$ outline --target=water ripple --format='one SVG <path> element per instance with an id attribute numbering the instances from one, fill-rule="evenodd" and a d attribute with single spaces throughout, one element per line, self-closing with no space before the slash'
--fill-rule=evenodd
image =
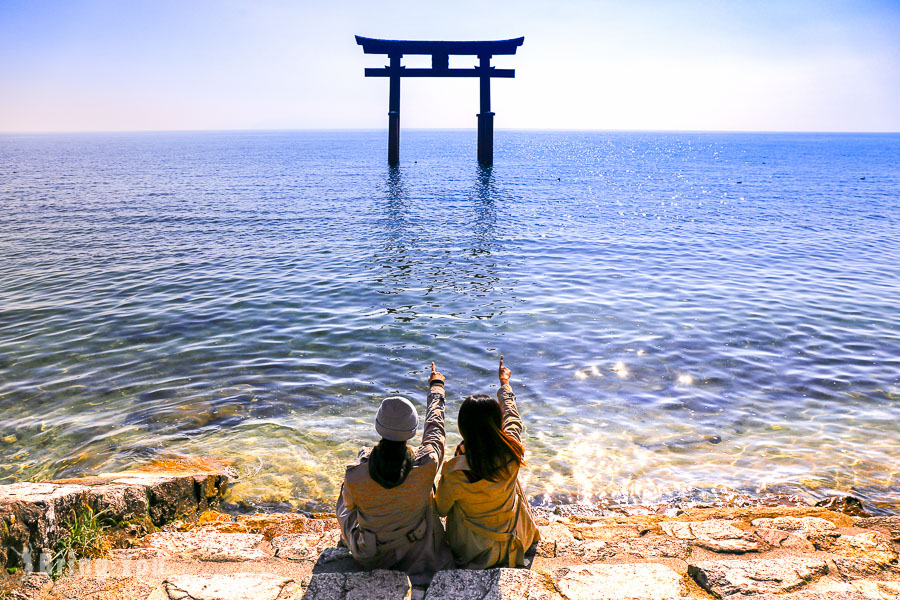
<path id="1" fill-rule="evenodd" d="M 433 358 L 448 376 L 450 444 L 458 441 L 454 416 L 462 395 L 493 391 L 496 355 L 507 355 L 528 427 L 529 492 L 650 501 L 686 492 L 789 490 L 817 498 L 830 493 L 855 493 L 875 507 L 900 507 L 896 458 L 900 453 L 900 335 L 896 299 L 900 294 L 899 136 L 574 133 L 499 132 L 496 167 L 486 170 L 473 165 L 473 136 L 466 132 L 404 132 L 404 163 L 394 170 L 384 166 L 382 133 L 230 133 L 1 136 L 0 150 L 0 482 L 88 473 L 182 453 L 233 457 L 247 474 L 232 497 L 257 503 L 333 499 L 346 461 L 375 438 L 371 423 L 381 397 L 401 392 L 423 401 L 425 368 Z"/>

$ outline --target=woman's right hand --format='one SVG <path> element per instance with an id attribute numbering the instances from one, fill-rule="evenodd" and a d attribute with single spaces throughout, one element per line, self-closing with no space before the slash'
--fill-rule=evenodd
<path id="1" fill-rule="evenodd" d="M 510 369 L 504 366 L 503 357 L 502 354 L 500 358 L 498 373 L 499 379 L 501 385 L 505 385 L 509 384 L 511 373 Z"/>
<path id="2" fill-rule="evenodd" d="M 428 381 L 430 386 L 436 381 L 444 382 L 445 378 L 440 372 L 436 371 L 434 361 L 432 361 L 431 366 L 431 372 Z"/>

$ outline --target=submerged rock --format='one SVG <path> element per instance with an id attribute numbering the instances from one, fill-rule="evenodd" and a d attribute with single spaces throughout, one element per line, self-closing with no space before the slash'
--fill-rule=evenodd
<path id="1" fill-rule="evenodd" d="M 815 503 L 815 507 L 821 507 L 840 512 L 853 516 L 868 517 L 869 513 L 865 511 L 862 501 L 855 497 L 849 496 L 833 496 L 819 501 Z"/>

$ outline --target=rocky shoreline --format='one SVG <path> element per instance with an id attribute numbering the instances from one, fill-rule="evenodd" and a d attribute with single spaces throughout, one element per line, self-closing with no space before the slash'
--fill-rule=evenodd
<path id="1" fill-rule="evenodd" d="M 662 506 L 596 507 L 569 505 L 534 509 L 543 539 L 533 550 L 528 568 L 440 572 L 427 589 L 412 588 L 405 574 L 392 571 L 362 572 L 339 542 L 337 523 L 332 515 L 289 513 L 234 515 L 216 511 L 229 481 L 229 470 L 136 471 L 81 479 L 0 486 L 0 560 L 7 569 L 0 598 L 38 600 L 86 599 L 95 600 L 348 600 L 352 599 L 499 600 L 669 600 L 679 598 L 749 600 L 900 600 L 900 516 L 865 517 L 853 502 L 832 501 L 831 506 Z M 103 515 L 111 548 L 102 558 L 66 562 L 70 570 L 54 580 L 46 571 L 53 565 L 54 551 L 80 509 Z"/>

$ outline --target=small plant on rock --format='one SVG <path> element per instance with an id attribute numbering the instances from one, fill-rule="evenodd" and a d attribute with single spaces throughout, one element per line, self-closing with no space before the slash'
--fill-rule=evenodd
<path id="1" fill-rule="evenodd" d="M 106 527 L 102 522 L 101 518 L 105 511 L 95 512 L 89 505 L 85 504 L 80 512 L 76 511 L 74 518 L 68 520 L 64 529 L 63 535 L 57 541 L 50 567 L 52 577 L 57 578 L 65 573 L 78 559 L 85 558 L 92 559 L 106 556 L 110 549 L 110 543 L 105 534 Z"/>

